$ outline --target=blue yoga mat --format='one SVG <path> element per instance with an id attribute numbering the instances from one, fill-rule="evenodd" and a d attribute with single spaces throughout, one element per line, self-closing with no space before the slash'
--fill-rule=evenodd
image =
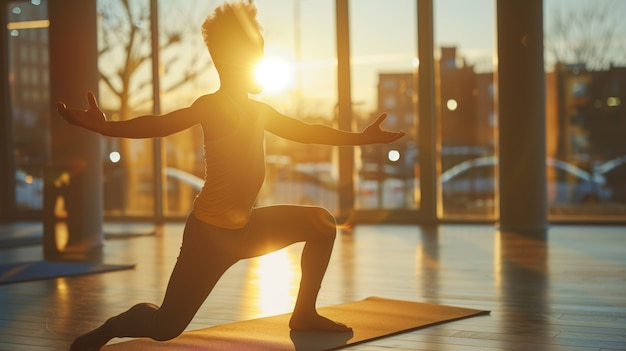
<path id="1" fill-rule="evenodd" d="M 100 263 L 80 262 L 65 262 L 43 261 L 35 261 L 31 262 L 9 263 L 0 264 L 0 285 L 28 281 L 47 279 L 70 276 L 99 273 L 134 268 L 135 264 L 129 265 L 116 265 Z"/>

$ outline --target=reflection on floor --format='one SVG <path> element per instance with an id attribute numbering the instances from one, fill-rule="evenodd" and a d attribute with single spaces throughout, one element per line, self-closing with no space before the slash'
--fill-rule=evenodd
<path id="1" fill-rule="evenodd" d="M 618 226 L 552 226 L 545 238 L 535 238 L 514 233 L 501 233 L 487 225 L 444 225 L 434 228 L 400 225 L 357 226 L 353 232 L 339 235 L 319 301 L 320 306 L 345 302 L 376 296 L 491 310 L 492 315 L 459 321 L 399 335 L 347 348 L 354 350 L 626 350 L 626 254 L 626 228 Z M 74 337 L 137 302 L 146 301 L 160 303 L 168 277 L 177 256 L 182 229 L 182 224 L 166 224 L 156 235 L 106 241 L 105 255 L 107 263 L 136 263 L 134 270 L 0 286 L 0 350 L 65 350 Z M 295 245 L 272 255 L 240 262 L 227 272 L 188 328 L 195 329 L 245 319 L 290 312 L 298 286 L 300 245 Z M 0 250 L 0 263 L 41 259 L 41 249 L 38 245 Z"/>

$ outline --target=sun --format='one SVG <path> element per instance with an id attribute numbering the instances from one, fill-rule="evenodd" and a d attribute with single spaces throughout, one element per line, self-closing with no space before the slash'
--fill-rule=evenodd
<path id="1" fill-rule="evenodd" d="M 255 69 L 255 79 L 263 88 L 267 92 L 276 92 L 281 91 L 287 88 L 292 78 L 292 71 L 291 67 L 287 62 L 280 59 L 270 58 L 265 58 L 260 62 L 258 63 Z"/>

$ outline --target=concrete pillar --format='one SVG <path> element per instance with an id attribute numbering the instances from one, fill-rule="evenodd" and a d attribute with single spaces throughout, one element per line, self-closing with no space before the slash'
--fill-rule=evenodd
<path id="1" fill-rule="evenodd" d="M 47 260 L 70 260 L 97 261 L 101 260 L 103 243 L 102 220 L 102 167 L 99 135 L 71 125 L 65 122 L 56 111 L 56 101 L 65 101 L 69 107 L 87 107 L 85 94 L 88 89 L 97 93 L 98 83 L 97 27 L 96 0 L 60 0 L 48 2 L 50 26 L 49 32 L 51 121 L 51 161 L 45 172 L 44 209 L 44 254 Z"/>
<path id="2" fill-rule="evenodd" d="M 547 229 L 546 162 L 545 100 L 543 46 L 543 4 L 541 0 L 497 0 L 497 58 L 499 157 L 499 226 L 501 231 L 544 233 Z"/>

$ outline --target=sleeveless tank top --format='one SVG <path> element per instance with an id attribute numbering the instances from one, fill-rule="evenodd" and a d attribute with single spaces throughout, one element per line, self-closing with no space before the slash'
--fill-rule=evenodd
<path id="1" fill-rule="evenodd" d="M 264 127 L 258 117 L 245 115 L 239 107 L 235 105 L 239 121 L 237 127 L 230 134 L 215 140 L 207 140 L 205 131 L 204 146 L 205 174 L 205 182 L 200 192 L 194 200 L 193 213 L 199 220 L 218 227 L 229 229 L 238 229 L 243 227 L 248 223 L 250 215 L 265 177 Z"/>

